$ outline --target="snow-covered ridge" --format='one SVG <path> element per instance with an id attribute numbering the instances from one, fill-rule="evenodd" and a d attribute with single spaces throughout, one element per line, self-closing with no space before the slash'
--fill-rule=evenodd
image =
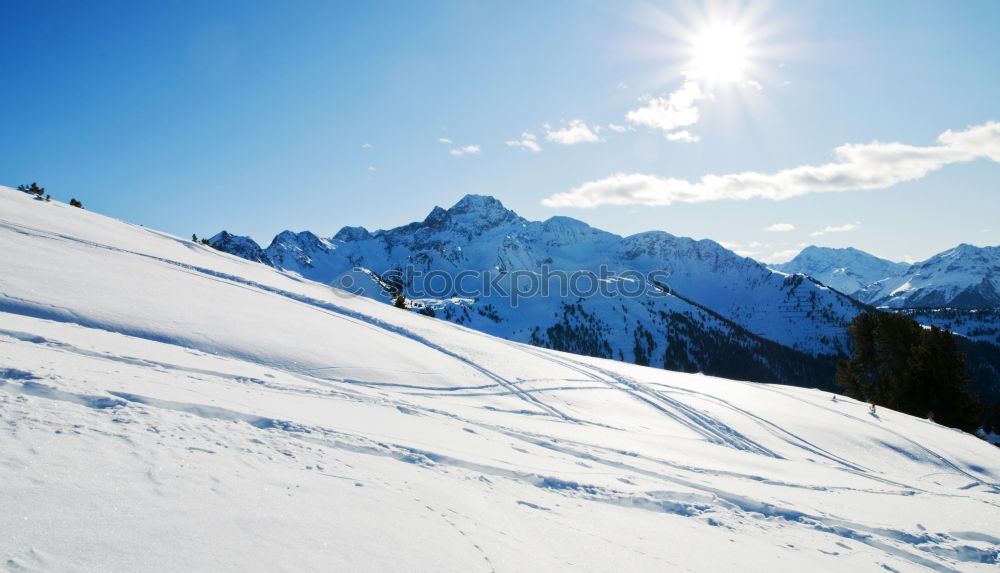
<path id="1" fill-rule="evenodd" d="M 786 263 L 771 265 L 775 269 L 790 273 L 804 273 L 835 289 L 850 295 L 877 281 L 901 274 L 909 268 L 909 264 L 889 261 L 853 248 L 834 248 L 811 246 L 804 248 L 796 257 Z"/>
<path id="2" fill-rule="evenodd" d="M 0 484 L 0 554 L 6 567 L 45 570 L 383 570 L 494 571 L 719 570 L 995 570 L 1000 543 L 993 526 L 1000 517 L 1000 451 L 969 435 L 890 411 L 868 414 L 867 405 L 819 391 L 730 381 L 554 352 L 511 342 L 358 297 L 182 239 L 56 203 L 37 202 L 5 188 L 0 191 Z"/>
<path id="3" fill-rule="evenodd" d="M 237 236 L 223 230 L 215 235 L 209 240 L 209 244 L 215 248 L 235 255 L 248 260 L 269 265 L 274 265 L 270 258 L 258 244 L 249 237 Z"/>
<path id="4" fill-rule="evenodd" d="M 354 269 L 361 268 L 370 276 L 400 276 L 404 294 L 439 317 L 508 339 L 677 370 L 704 371 L 764 381 L 808 380 L 812 385 L 827 385 L 832 378 L 828 364 L 815 361 L 812 356 L 842 354 L 846 349 L 845 326 L 863 307 L 851 299 L 807 280 L 778 273 L 753 260 L 741 257 L 710 240 L 697 241 L 659 231 L 620 237 L 568 217 L 554 217 L 542 222 L 524 220 L 493 197 L 468 195 L 449 209 L 435 207 L 425 219 L 393 229 L 372 232 L 360 227 L 346 227 L 327 240 L 308 232 L 279 234 L 265 251 L 277 267 L 329 285 L 362 284 L 364 295 L 385 301 L 392 299 L 380 286 L 366 282 Z M 601 273 L 603 268 L 616 272 L 659 273 L 680 298 L 653 301 L 647 297 L 535 297 L 520 308 L 502 296 L 452 291 L 421 295 L 412 274 L 438 272 L 453 275 L 464 271 L 541 274 L 548 271 Z M 744 368 L 730 368 L 733 355 L 740 355 Z M 762 350 L 760 344 L 774 344 L 785 349 Z M 441 302 L 461 298 L 461 304 Z M 635 318 L 622 322 L 623 314 Z"/>
<path id="5" fill-rule="evenodd" d="M 901 274 L 889 277 L 867 287 L 858 293 L 859 298 L 876 305 L 894 308 L 937 308 L 980 309 L 1000 307 L 1000 247 L 977 247 L 965 243 L 915 264 Z"/>

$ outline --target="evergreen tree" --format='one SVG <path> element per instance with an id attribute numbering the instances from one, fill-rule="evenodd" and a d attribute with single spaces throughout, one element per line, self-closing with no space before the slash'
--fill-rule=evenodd
<path id="1" fill-rule="evenodd" d="M 941 424 L 973 432 L 978 426 L 978 411 L 976 401 L 969 392 L 970 379 L 965 372 L 964 356 L 959 352 L 954 336 L 949 332 L 935 328 L 925 329 L 910 319 L 896 314 L 873 312 L 860 315 L 853 320 L 848 329 L 853 351 L 852 357 L 837 364 L 836 382 L 852 397 L 920 417 L 932 417 Z"/>
<path id="2" fill-rule="evenodd" d="M 394 301 L 394 305 L 396 308 L 407 309 L 405 298 L 401 293 L 395 297 Z"/>
<path id="3" fill-rule="evenodd" d="M 45 190 L 43 187 L 39 187 L 36 182 L 33 182 L 29 185 L 23 184 L 18 186 L 17 190 L 33 194 L 39 197 L 44 194 Z"/>
<path id="4" fill-rule="evenodd" d="M 71 198 L 70 203 L 70 205 L 74 207 L 83 208 L 83 204 L 79 201 L 74 198 Z"/>
<path id="5" fill-rule="evenodd" d="M 196 235 L 197 234 L 192 234 L 191 240 L 193 241 L 191 242 L 195 242 L 197 243 L 199 241 Z"/>
<path id="6" fill-rule="evenodd" d="M 910 364 L 914 383 L 913 397 L 908 403 L 908 412 L 930 418 L 945 426 L 958 428 L 971 432 L 979 427 L 979 408 L 976 400 L 970 392 L 972 380 L 966 373 L 964 356 L 959 352 L 954 335 L 950 332 L 933 327 L 922 332 L 920 344 L 915 348 Z"/>

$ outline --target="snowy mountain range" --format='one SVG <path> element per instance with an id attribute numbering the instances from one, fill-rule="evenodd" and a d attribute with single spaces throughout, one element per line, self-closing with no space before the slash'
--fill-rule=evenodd
<path id="1" fill-rule="evenodd" d="M 805 249 L 791 261 L 771 267 L 788 272 L 804 273 L 867 304 L 905 314 L 926 325 L 932 325 L 954 332 L 974 341 L 986 342 L 1000 348 L 1000 247 L 979 247 L 964 244 L 912 265 L 887 261 L 855 249 L 832 249 L 812 246 Z M 1000 378 L 1000 373 L 992 373 L 992 379 Z"/>
<path id="2" fill-rule="evenodd" d="M 816 390 L 740 382 L 552 351 L 499 338 L 358 296 L 167 234 L 0 187 L 0 484 L 0 561 L 10 570 L 137 571 L 228 570 L 638 571 L 995 571 L 1000 557 L 997 494 L 1000 490 L 1000 450 L 973 436 L 919 419 Z M 707 257 L 678 275 L 736 264 L 712 246 L 653 238 Z M 671 256 L 675 251 L 644 248 L 633 259 Z M 572 243 L 545 252 L 571 257 Z M 289 249 L 288 262 L 312 255 Z M 625 239 L 607 238 L 612 254 Z M 465 241 L 471 259 L 478 241 Z M 573 226 L 586 237 L 605 236 Z"/>
<path id="3" fill-rule="evenodd" d="M 895 308 L 938 308 L 983 309 L 1000 307 L 1000 247 L 976 247 L 965 243 L 913 265 L 901 273 L 891 275 L 864 288 L 858 295 L 860 299 L 873 304 Z"/>
<path id="4" fill-rule="evenodd" d="M 701 372 L 744 379 L 830 386 L 833 358 L 847 351 L 844 328 L 865 306 L 804 276 L 779 273 L 756 261 L 737 255 L 709 239 L 698 241 L 655 231 L 622 238 L 567 217 L 554 217 L 542 222 L 525 220 L 493 197 L 468 195 L 447 210 L 436 206 L 424 220 L 393 229 L 370 232 L 362 227 L 346 227 L 327 239 L 310 232 L 283 231 L 262 251 L 252 240 L 221 233 L 210 241 L 220 249 L 251 260 L 269 260 L 274 267 L 387 302 L 400 292 L 423 312 L 503 338 L 556 349 L 682 371 Z M 601 296 L 558 291 L 577 275 L 579 285 L 603 285 L 609 291 Z M 556 282 L 549 293 L 531 291 L 531 286 Z"/>
<path id="5" fill-rule="evenodd" d="M 877 306 L 896 309 L 983 309 L 1000 308 L 1000 247 L 978 247 L 967 244 L 963 244 L 913 264 L 891 262 L 853 248 L 839 249 L 811 246 L 806 248 L 789 262 L 770 266 L 785 272 L 806 274 L 863 302 Z"/>
<path id="6" fill-rule="evenodd" d="M 785 272 L 806 274 L 833 288 L 850 295 L 878 281 L 904 273 L 911 265 L 889 261 L 854 248 L 834 248 L 810 246 L 802 250 L 796 257 L 786 263 L 770 265 L 771 267 Z"/>
<path id="7" fill-rule="evenodd" d="M 985 395 L 1000 394 L 1000 301 L 996 297 L 996 248 L 959 247 L 913 265 L 888 261 L 856 249 L 807 248 L 786 264 L 768 265 L 740 256 L 710 240 L 697 241 L 657 231 L 622 237 L 596 229 L 576 219 L 557 216 L 542 222 L 525 220 L 493 197 L 467 195 L 449 209 L 435 207 L 424 220 L 389 230 L 369 231 L 363 227 L 345 227 L 327 239 L 310 232 L 281 232 L 265 250 L 252 240 L 223 231 L 209 241 L 221 250 L 385 302 L 402 293 L 416 310 L 507 339 L 565 351 L 690 372 L 703 372 L 732 378 L 830 387 L 835 358 L 847 354 L 846 324 L 869 305 L 889 308 L 996 348 L 972 352 L 970 364 Z M 606 285 L 602 296 L 578 296 L 558 289 L 583 272 Z M 550 292 L 520 293 L 557 279 Z M 918 302 L 935 306 L 909 308 Z"/>

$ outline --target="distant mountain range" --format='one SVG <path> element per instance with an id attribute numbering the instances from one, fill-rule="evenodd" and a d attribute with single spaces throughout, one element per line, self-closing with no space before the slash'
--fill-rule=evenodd
<path id="1" fill-rule="evenodd" d="M 954 248 L 912 265 L 903 272 L 875 281 L 857 293 L 859 299 L 873 304 L 895 308 L 942 308 L 975 309 L 994 308 L 1000 306 L 1000 247 L 976 247 L 965 243 Z"/>
<path id="2" fill-rule="evenodd" d="M 808 274 L 823 283 L 868 304 L 897 309 L 951 308 L 968 310 L 1000 307 L 1000 247 L 977 247 L 967 244 L 961 245 L 914 264 L 890 262 L 853 248 L 839 249 L 811 246 L 806 248 L 789 262 L 771 266 L 784 272 Z"/>
<path id="3" fill-rule="evenodd" d="M 794 258 L 786 263 L 771 265 L 772 268 L 789 273 L 801 273 L 806 274 L 833 288 L 850 295 L 878 281 L 904 273 L 911 265 L 889 261 L 854 248 L 834 248 L 810 246 L 804 249 Z"/>
<path id="4" fill-rule="evenodd" d="M 853 317 L 874 305 L 905 310 L 922 302 L 949 312 L 928 314 L 926 308 L 907 310 L 923 322 L 946 326 L 973 339 L 1000 345 L 998 313 L 988 309 L 1000 307 L 997 285 L 1000 248 L 980 248 L 964 245 L 913 265 L 888 261 L 858 250 L 808 247 L 788 263 L 770 266 L 739 255 L 708 239 L 699 241 L 656 231 L 621 237 L 568 217 L 553 217 L 545 221 L 527 221 L 492 197 L 468 195 L 450 208 L 435 207 L 423 220 L 389 230 L 370 231 L 362 227 L 345 227 L 329 238 L 308 231 L 279 233 L 265 249 L 249 238 L 222 232 L 209 240 L 215 248 L 388 303 L 401 293 L 415 310 L 511 340 L 555 349 L 683 371 L 696 371 L 733 378 L 831 388 L 834 362 L 849 351 L 845 328 Z M 607 291 L 603 294 L 558 292 L 559 278 L 576 276 L 582 286 L 590 276 Z M 552 293 L 531 292 L 532 286 L 556 280 Z"/>
<path id="5" fill-rule="evenodd" d="M 911 264 L 891 262 L 852 248 L 838 249 L 810 246 L 789 262 L 771 266 L 785 272 L 806 274 L 866 304 L 907 314 L 923 324 L 937 326 L 954 332 L 973 340 L 1000 346 L 1000 247 L 978 247 L 962 244 L 921 262 Z"/>

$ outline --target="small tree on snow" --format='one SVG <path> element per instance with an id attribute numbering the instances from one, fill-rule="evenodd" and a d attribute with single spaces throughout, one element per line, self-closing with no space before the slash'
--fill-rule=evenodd
<path id="1" fill-rule="evenodd" d="M 33 194 L 37 196 L 43 195 L 45 191 L 43 187 L 39 187 L 36 182 L 33 182 L 29 185 L 19 185 L 17 189 L 21 191 Z"/>
<path id="2" fill-rule="evenodd" d="M 396 308 L 407 309 L 405 297 L 401 294 L 398 294 L 394 300 L 394 305 Z"/>

